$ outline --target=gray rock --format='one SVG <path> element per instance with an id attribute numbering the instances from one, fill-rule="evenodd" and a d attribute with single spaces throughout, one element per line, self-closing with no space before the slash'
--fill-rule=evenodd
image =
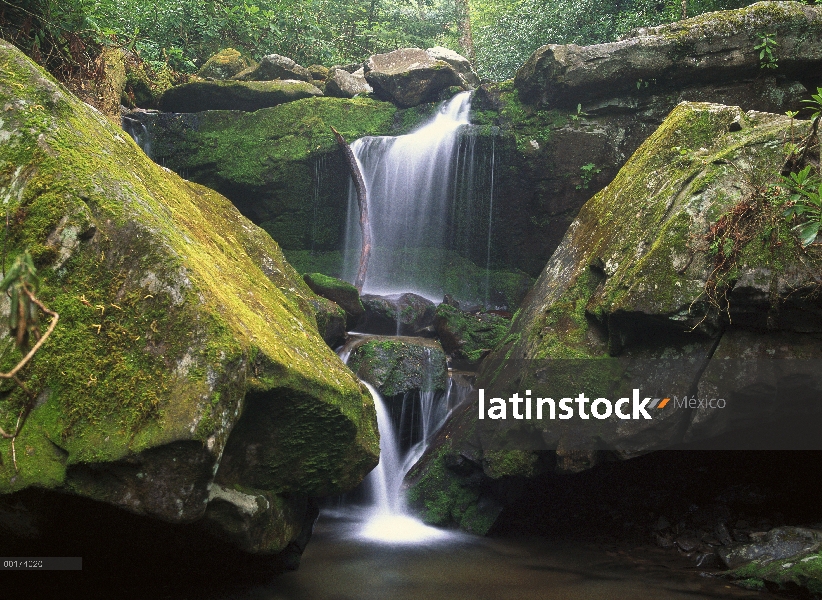
<path id="1" fill-rule="evenodd" d="M 374 386 L 383 396 L 390 397 L 396 396 L 412 391 L 430 392 L 437 391 L 445 391 L 447 372 L 446 356 L 438 342 L 422 338 L 412 337 L 367 337 L 353 346 L 347 365 L 361 378 Z"/>
<path id="2" fill-rule="evenodd" d="M 754 78 L 761 73 L 759 54 L 754 48 L 757 34 L 775 33 L 778 45 L 774 50 L 780 76 L 799 78 L 822 68 L 822 27 L 822 8 L 790 2 L 760 2 L 744 8 L 720 13 L 710 13 L 675 23 L 636 31 L 635 36 L 615 42 L 584 47 L 549 44 L 538 49 L 518 71 L 515 78 L 515 85 L 525 100 L 550 105 L 573 105 L 583 100 L 589 102 L 594 98 L 615 97 L 632 91 L 646 82 L 662 87 L 680 87 L 697 82 L 713 82 Z"/>
<path id="3" fill-rule="evenodd" d="M 409 107 L 436 100 L 440 92 L 452 86 L 461 86 L 463 81 L 459 74 L 448 62 L 433 59 L 426 51 L 418 48 L 403 48 L 389 53 L 370 56 L 366 68 L 365 77 L 377 96 L 395 103 L 401 107 Z"/>
<path id="4" fill-rule="evenodd" d="M 468 59 L 454 51 L 440 46 L 432 47 L 425 51 L 433 60 L 446 62 L 451 65 L 460 77 L 467 88 L 474 88 L 480 86 L 480 79 L 474 71 Z"/>
<path id="5" fill-rule="evenodd" d="M 717 553 L 728 569 L 734 569 L 755 561 L 761 564 L 777 560 L 781 560 L 818 551 L 822 545 L 822 531 L 798 527 L 781 527 L 770 530 L 759 539 L 746 544 L 736 545 L 718 549 Z"/>
<path id="6" fill-rule="evenodd" d="M 333 97 L 352 98 L 360 94 L 372 93 L 373 89 L 368 83 L 365 78 L 363 69 L 350 73 L 340 68 L 336 68 L 329 71 L 328 78 L 325 89 L 325 94 Z"/>
<path id="7" fill-rule="evenodd" d="M 414 335 L 419 331 L 433 324 L 435 309 L 434 303 L 421 296 L 410 293 L 389 296 L 381 296 L 366 294 L 362 295 L 361 299 L 366 312 L 358 323 L 356 328 L 359 332 L 387 335 Z"/>
<path id="8" fill-rule="evenodd" d="M 287 80 L 298 80 L 313 83 L 313 78 L 309 70 L 301 66 L 291 59 L 287 57 L 276 54 L 264 56 L 257 65 L 248 68 L 235 75 L 233 79 L 244 81 L 269 81 L 278 79 Z"/>

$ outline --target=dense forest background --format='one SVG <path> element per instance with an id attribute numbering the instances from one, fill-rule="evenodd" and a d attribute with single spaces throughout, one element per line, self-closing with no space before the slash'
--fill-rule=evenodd
<path id="1" fill-rule="evenodd" d="M 194 73 L 211 54 L 225 47 L 233 47 L 256 59 L 272 52 L 288 56 L 304 65 L 321 64 L 326 66 L 364 61 L 369 55 L 407 46 L 430 47 L 441 44 L 473 59 L 480 77 L 496 80 L 509 79 L 533 51 L 545 43 L 590 44 L 615 40 L 635 27 L 656 25 L 712 11 L 749 5 L 746 0 L 225 0 L 210 2 L 200 0 L 0 0 L 0 27 L 2 35 L 63 78 L 93 69 L 95 57 L 104 46 L 117 45 L 127 49 L 157 71 L 170 70 L 176 73 Z"/>

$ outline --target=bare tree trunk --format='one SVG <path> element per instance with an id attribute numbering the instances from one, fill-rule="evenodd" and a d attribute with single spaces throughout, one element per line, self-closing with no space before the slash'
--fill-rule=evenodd
<path id="1" fill-rule="evenodd" d="M 364 284 L 371 247 L 371 233 L 368 215 L 368 206 L 366 186 L 364 179 L 355 157 L 349 145 L 335 127 L 330 127 L 338 143 L 343 150 L 355 185 L 360 215 L 360 225 L 362 236 L 362 245 L 358 270 L 354 284 L 357 290 L 361 292 Z"/>
<path id="2" fill-rule="evenodd" d="M 687 17 L 687 0 L 681 0 L 681 8 L 682 8 L 681 12 L 681 16 L 682 20 L 686 19 Z"/>

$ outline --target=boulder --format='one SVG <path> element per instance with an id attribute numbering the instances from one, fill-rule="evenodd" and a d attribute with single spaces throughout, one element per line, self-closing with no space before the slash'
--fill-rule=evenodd
<path id="1" fill-rule="evenodd" d="M 447 367 L 445 354 L 438 342 L 422 338 L 400 337 L 375 337 L 371 336 L 362 339 L 352 347 L 348 365 L 360 378 L 374 386 L 385 397 L 400 396 L 412 391 L 423 392 L 446 391 Z"/>
<path id="2" fill-rule="evenodd" d="M 345 310 L 334 302 L 324 297 L 316 297 L 310 300 L 315 311 L 318 331 L 323 339 L 330 348 L 336 348 L 344 343 L 346 335 L 348 316 Z"/>
<path id="3" fill-rule="evenodd" d="M 324 81 L 328 78 L 330 70 L 329 68 L 321 65 L 310 65 L 307 69 L 315 82 L 320 81 Z"/>
<path id="4" fill-rule="evenodd" d="M 365 94 L 372 93 L 373 89 L 368 83 L 365 78 L 363 69 L 350 73 L 340 68 L 336 68 L 329 71 L 325 91 L 326 95 L 335 97 L 352 98 L 360 94 Z"/>
<path id="5" fill-rule="evenodd" d="M 197 73 L 198 77 L 220 80 L 225 80 L 230 79 L 242 71 L 254 65 L 254 62 L 248 58 L 243 56 L 240 52 L 232 48 L 226 48 L 209 57 Z"/>
<path id="6" fill-rule="evenodd" d="M 433 323 L 435 308 L 434 303 L 421 296 L 411 293 L 406 293 L 387 296 L 364 294 L 361 297 L 365 312 L 359 321 L 356 328 L 359 332 L 386 335 L 414 335 Z"/>
<path id="7" fill-rule="evenodd" d="M 193 82 L 173 87 L 164 92 L 159 100 L 159 109 L 166 112 L 187 113 L 214 110 L 235 110 L 251 112 L 306 98 L 321 96 L 322 92 L 309 82 L 293 80 L 276 80 L 274 81 L 207 81 Z"/>
<path id="8" fill-rule="evenodd" d="M 601 419 L 512 419 L 479 419 L 477 402 L 449 420 L 410 481 L 412 489 L 442 457 L 467 456 L 492 481 L 505 476 L 535 478 L 546 471 L 579 472 L 606 460 L 626 459 L 687 443 L 690 448 L 769 449 L 818 448 L 820 369 L 822 358 L 819 286 L 822 258 L 816 247 L 803 251 L 777 200 L 750 195 L 768 174 L 776 182 L 783 163 L 782 145 L 792 126 L 788 117 L 711 104 L 682 103 L 635 153 L 611 183 L 585 204 L 532 290 L 503 345 L 483 361 L 477 384 L 487 398 L 509 398 L 515 393 L 540 397 L 630 398 L 635 394 L 649 398 L 649 418 L 622 420 L 612 414 Z M 715 224 L 743 213 L 748 216 L 733 227 L 741 237 L 714 243 L 710 233 L 723 229 Z M 794 120 L 795 136 L 805 135 L 810 123 Z M 444 490 L 422 493 L 419 506 Z"/>
<path id="9" fill-rule="evenodd" d="M 378 461 L 376 418 L 370 396 L 321 339 L 312 300 L 318 300 L 284 258 L 276 242 L 237 211 L 225 197 L 157 166 L 121 131 L 66 90 L 9 43 L 0 41 L 0 105 L 5 106 L 0 127 L 0 192 L 14 217 L 10 225 L 7 254 L 11 258 L 28 248 L 40 277 L 39 299 L 61 315 L 55 329 L 28 365 L 22 380 L 38 398 L 16 440 L 16 462 L 8 439 L 0 439 L 0 495 L 33 488 L 88 498 L 169 523 L 211 522 L 215 530 L 249 552 L 280 553 L 302 535 L 314 498 L 352 489 Z M 0 401 L 0 427 L 10 432 L 27 397 L 11 387 Z M 12 348 L 3 355 L 1 369 L 8 370 L 21 356 Z M 256 537 L 249 538 L 236 524 L 253 517 Z M 5 319 L 0 334 L 9 336 Z"/>
<path id="10" fill-rule="evenodd" d="M 316 294 L 332 301 L 345 311 L 351 326 L 353 326 L 364 313 L 365 309 L 360 299 L 360 295 L 356 287 L 347 282 L 318 273 L 305 273 L 303 278 L 308 287 Z"/>
<path id="11" fill-rule="evenodd" d="M 736 569 L 741 566 L 755 561 L 761 564 L 773 561 L 782 561 L 798 555 L 805 555 L 818 552 L 822 546 L 822 531 L 798 527 L 778 527 L 767 532 L 758 534 L 756 541 L 744 544 L 738 544 L 718 549 L 718 554 L 725 566 L 730 569 Z"/>
<path id="12" fill-rule="evenodd" d="M 596 98 L 615 97 L 647 84 L 665 88 L 754 78 L 762 74 L 760 52 L 755 48 L 761 35 L 772 34 L 777 44 L 773 50 L 780 77 L 802 80 L 819 71 L 822 61 L 822 9 L 795 2 L 760 2 L 741 9 L 706 14 L 667 25 L 636 30 L 631 37 L 619 41 L 585 47 L 549 44 L 538 49 L 516 73 L 515 85 L 524 100 L 548 106 L 574 106 L 580 102 L 590 102 Z"/>
<path id="13" fill-rule="evenodd" d="M 766 585 L 770 589 L 795 592 L 799 590 L 810 597 L 818 596 L 822 590 L 822 531 L 798 527 L 778 527 L 767 532 L 756 535 L 756 539 L 750 543 L 720 549 L 718 553 L 725 564 L 732 570 L 729 574 L 736 584 L 749 589 L 763 589 Z"/>
<path id="14" fill-rule="evenodd" d="M 457 72 L 447 61 L 434 59 L 424 50 L 417 48 L 404 48 L 387 53 L 370 56 L 365 69 L 365 77 L 378 97 L 392 102 L 401 107 L 409 107 L 436 100 L 440 92 L 452 86 L 462 86 L 462 80 Z"/>
<path id="15" fill-rule="evenodd" d="M 474 71 L 468 59 L 454 51 L 440 46 L 432 47 L 425 51 L 433 60 L 447 62 L 458 74 L 462 80 L 464 86 L 469 89 L 477 88 L 480 84 L 480 79 Z"/>
<path id="16" fill-rule="evenodd" d="M 264 56 L 257 65 L 248 68 L 236 74 L 233 79 L 244 81 L 270 81 L 279 79 L 284 80 L 298 80 L 313 84 L 313 78 L 311 72 L 298 64 L 290 58 L 276 54 Z"/>

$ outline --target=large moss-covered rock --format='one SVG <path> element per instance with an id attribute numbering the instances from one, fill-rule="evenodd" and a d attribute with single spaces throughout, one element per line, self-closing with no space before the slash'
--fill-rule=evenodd
<path id="1" fill-rule="evenodd" d="M 484 361 L 477 385 L 490 398 L 532 393 L 536 396 L 610 398 L 629 396 L 636 387 L 652 399 L 672 398 L 647 419 L 532 420 L 526 419 L 478 420 L 476 403 L 448 422 L 420 467 L 412 475 L 412 487 L 423 480 L 444 445 L 451 456 L 465 456 L 489 478 L 534 477 L 547 470 L 581 471 L 605 459 L 625 459 L 686 442 L 692 444 L 722 436 L 734 447 L 758 448 L 765 438 L 785 449 L 797 442 L 790 433 L 797 422 L 818 417 L 819 361 L 822 357 L 819 285 L 822 260 L 818 247 L 802 250 L 774 197 L 751 196 L 770 177 L 775 180 L 783 163 L 782 140 L 791 133 L 789 118 L 710 104 L 680 104 L 628 162 L 611 184 L 586 203 L 537 282 L 503 345 Z M 709 234 L 716 222 L 744 212 L 750 220 L 737 225 L 735 241 L 712 244 Z M 677 405 L 685 397 L 724 398 L 725 408 Z M 806 134 L 808 122 L 794 122 L 795 136 Z M 783 432 L 783 438 L 767 437 L 771 430 Z M 434 496 L 422 494 L 421 505 Z M 735 257 L 724 264 L 721 256 Z"/>
<path id="2" fill-rule="evenodd" d="M 197 73 L 198 77 L 222 80 L 226 80 L 231 78 L 247 68 L 255 66 L 253 61 L 244 56 L 238 51 L 232 48 L 226 48 L 209 57 Z"/>
<path id="3" fill-rule="evenodd" d="M 378 450 L 375 414 L 369 395 L 318 336 L 311 292 L 284 259 L 278 246 L 266 233 L 243 218 L 225 197 L 156 166 L 119 130 L 74 97 L 9 44 L 0 41 L 0 139 L 0 193 L 10 213 L 6 261 L 27 248 L 41 274 L 40 299 L 61 316 L 55 330 L 21 376 L 37 400 L 16 441 L 16 465 L 8 438 L 0 440 L 0 494 L 35 487 L 77 494 L 171 522 L 193 522 L 218 509 L 223 516 L 254 513 L 267 533 L 249 542 L 232 538 L 250 552 L 281 552 L 299 533 L 311 498 L 337 493 L 355 486 L 376 463 Z M 29 401 L 20 388 L 7 384 L 0 403 L 0 427 L 12 432 L 21 408 Z M 5 371 L 21 357 L 18 351 L 7 349 L 1 365 Z M 219 529 L 231 539 L 228 525 Z"/>
<path id="4" fill-rule="evenodd" d="M 739 586 L 751 589 L 775 588 L 781 591 L 791 591 L 800 590 L 811 597 L 819 597 L 822 593 L 822 531 L 797 527 L 780 527 L 758 535 L 749 543 L 735 545 L 719 551 L 724 564 L 733 570 L 728 574 Z"/>
<path id="5" fill-rule="evenodd" d="M 378 135 L 391 132 L 397 108 L 388 103 L 367 99 L 309 98 L 250 113 L 215 111 L 194 114 L 163 114 L 136 112 L 129 116 L 145 124 L 151 139 L 152 158 L 189 179 L 207 186 L 229 197 L 244 215 L 263 228 L 287 250 L 329 251 L 341 247 L 346 217 L 349 176 L 348 168 L 331 131 L 333 126 L 349 141 L 365 135 Z"/>
<path id="6" fill-rule="evenodd" d="M 173 87 L 164 92 L 159 101 L 159 109 L 168 112 L 187 113 L 214 110 L 235 110 L 252 112 L 264 108 L 271 107 L 305 98 L 321 96 L 322 92 L 310 83 L 296 80 L 277 80 L 273 81 L 197 81 Z"/>
<path id="7" fill-rule="evenodd" d="M 729 81 L 755 77 L 761 73 L 764 60 L 755 47 L 766 33 L 774 39 L 772 63 L 781 75 L 801 80 L 818 72 L 822 63 L 822 10 L 796 2 L 760 2 L 744 8 L 718 13 L 709 13 L 675 23 L 637 30 L 633 36 L 619 41 L 585 47 L 549 44 L 538 49 L 517 72 L 514 84 L 529 101 L 570 106 L 579 102 L 620 95 L 650 82 L 659 87 L 680 87 L 697 82 Z"/>

